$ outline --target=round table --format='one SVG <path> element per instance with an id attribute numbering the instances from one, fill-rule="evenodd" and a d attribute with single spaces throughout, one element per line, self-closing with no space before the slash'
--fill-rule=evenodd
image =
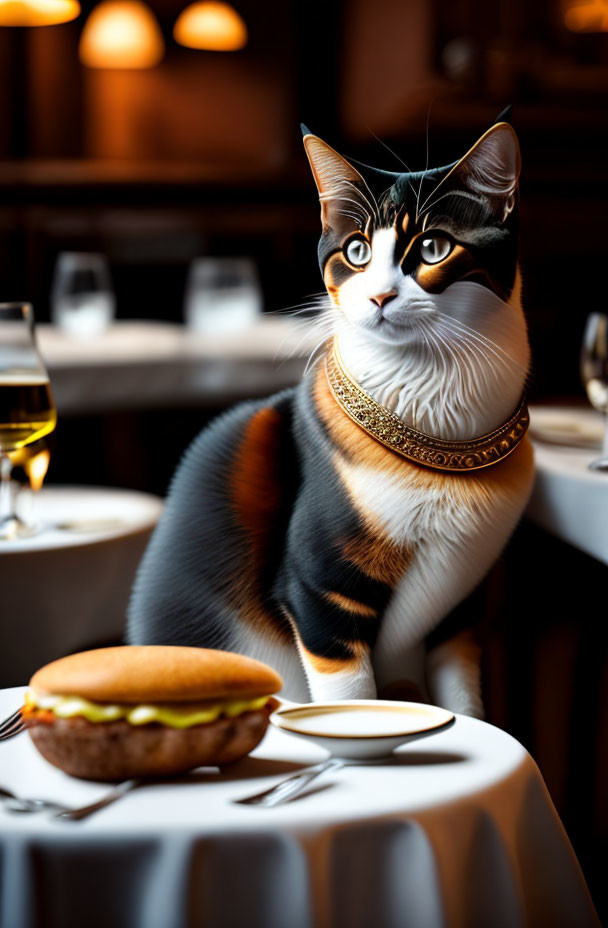
<path id="1" fill-rule="evenodd" d="M 582 928 L 599 925 L 582 873 L 534 762 L 520 744 L 499 729 L 460 715 L 452 728 L 402 748 L 382 765 L 348 767 L 317 781 L 311 792 L 278 809 L 237 805 L 233 801 L 265 788 L 302 765 L 318 762 L 325 755 L 320 748 L 272 728 L 252 756 L 221 772 L 205 768 L 177 780 L 146 784 L 81 823 L 59 823 L 43 815 L 19 816 L 0 810 L 0 928 L 98 928 L 313 928 L 524 928 Z M 0 784 L 23 796 L 40 796 L 79 805 L 100 798 L 109 786 L 75 780 L 52 767 L 38 755 L 26 734 L 0 744 Z M 0 691 L 0 720 L 21 704 L 23 688 Z"/>
<path id="2" fill-rule="evenodd" d="M 162 501 L 155 496 L 121 489 L 47 486 L 35 497 L 33 512 L 43 531 L 35 536 L 0 542 L 0 584 L 2 588 L 2 631 L 0 653 L 0 686 L 16 685 L 28 679 L 39 666 L 64 654 L 98 644 L 121 639 L 124 633 L 125 613 L 135 572 L 151 533 L 162 511 Z"/>
<path id="3" fill-rule="evenodd" d="M 555 536 L 608 565 L 608 477 L 605 472 L 590 471 L 587 464 L 599 457 L 603 432 L 603 416 L 590 408 L 541 406 L 530 408 L 531 432 L 534 443 L 536 478 L 526 513 L 527 518 Z"/>

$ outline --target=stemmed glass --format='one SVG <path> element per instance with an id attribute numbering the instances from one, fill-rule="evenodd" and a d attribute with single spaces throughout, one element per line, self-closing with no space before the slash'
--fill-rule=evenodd
<path id="1" fill-rule="evenodd" d="M 48 438 L 44 437 L 9 453 L 13 467 L 11 478 L 11 489 L 13 493 L 13 511 L 17 516 L 19 523 L 17 534 L 30 536 L 38 533 L 41 528 L 34 516 L 34 497 L 42 488 L 49 467 L 51 455 Z"/>
<path id="2" fill-rule="evenodd" d="M 608 315 L 601 313 L 590 313 L 585 326 L 581 354 L 581 374 L 590 403 L 598 410 L 604 414 L 604 436 L 601 456 L 591 462 L 588 466 L 590 470 L 608 470 Z"/>
<path id="3" fill-rule="evenodd" d="M 48 375 L 35 343 L 32 305 L 25 303 L 0 303 L 0 539 L 8 539 L 28 532 L 14 510 L 14 500 L 10 479 L 13 464 L 11 454 L 52 432 L 56 424 L 56 412 Z"/>

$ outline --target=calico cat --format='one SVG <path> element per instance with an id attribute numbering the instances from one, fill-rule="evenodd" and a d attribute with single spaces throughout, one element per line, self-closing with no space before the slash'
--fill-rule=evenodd
<path id="1" fill-rule="evenodd" d="M 305 147 L 320 196 L 322 228 L 318 257 L 331 304 L 327 312 L 334 337 L 323 358 L 296 387 L 263 401 L 246 402 L 221 416 L 200 434 L 186 453 L 172 482 L 165 510 L 138 570 L 128 614 L 128 641 L 135 644 L 181 644 L 227 649 L 256 657 L 275 667 L 284 678 L 283 696 L 299 701 L 375 697 L 400 681 L 410 681 L 425 698 L 454 711 L 482 716 L 478 647 L 467 629 L 429 648 L 428 637 L 448 613 L 474 589 L 500 553 L 523 510 L 531 488 L 533 463 L 522 396 L 530 360 L 516 257 L 519 157 L 517 137 L 508 122 L 499 121 L 458 161 L 444 168 L 395 174 L 364 168 L 361 172 L 318 137 L 303 129 Z"/>

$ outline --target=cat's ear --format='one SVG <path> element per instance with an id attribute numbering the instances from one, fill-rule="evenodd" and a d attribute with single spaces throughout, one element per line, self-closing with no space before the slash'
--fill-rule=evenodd
<path id="1" fill-rule="evenodd" d="M 507 122 L 498 122 L 486 132 L 452 169 L 442 183 L 457 180 L 467 189 L 474 193 L 487 197 L 493 204 L 496 212 L 503 222 L 513 209 L 521 166 L 520 150 L 516 134 Z"/>
<path id="2" fill-rule="evenodd" d="M 303 140 L 305 149 L 318 190 L 321 207 L 321 218 L 324 231 L 330 228 L 341 234 L 348 234 L 356 228 L 366 229 L 369 218 L 369 204 L 365 202 L 367 186 L 362 176 L 347 160 L 317 136 L 312 134 L 303 126 Z"/>

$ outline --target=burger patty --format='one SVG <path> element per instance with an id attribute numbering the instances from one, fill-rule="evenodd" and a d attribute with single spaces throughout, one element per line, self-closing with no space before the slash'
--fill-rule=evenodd
<path id="1" fill-rule="evenodd" d="M 81 717 L 66 719 L 54 718 L 50 720 L 47 712 L 38 719 L 34 713 L 26 720 L 30 735 L 36 747 L 49 762 L 73 776 L 100 781 L 112 781 L 135 777 L 160 777 L 182 773 L 200 766 L 224 766 L 242 758 L 257 746 L 266 732 L 269 716 L 278 704 L 271 698 L 264 707 L 233 718 L 221 717 L 212 722 L 183 729 L 172 728 L 158 723 L 134 726 L 123 720 L 101 723 L 92 723 Z"/>

